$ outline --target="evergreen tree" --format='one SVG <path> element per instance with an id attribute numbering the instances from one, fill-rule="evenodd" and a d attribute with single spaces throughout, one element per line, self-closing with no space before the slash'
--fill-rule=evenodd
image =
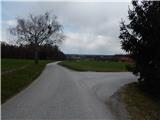
<path id="1" fill-rule="evenodd" d="M 132 9 L 129 9 L 128 14 L 129 23 L 127 25 L 123 20 L 121 23 L 120 30 L 120 34 L 119 38 L 121 39 L 122 47 L 126 52 L 130 53 L 132 57 L 135 61 L 135 64 L 132 70 L 135 75 L 139 76 L 139 84 L 151 92 L 154 92 L 159 93 L 160 91 L 160 1 L 144 1 L 140 2 L 136 1 L 132 1 L 132 5 L 133 5 Z"/>

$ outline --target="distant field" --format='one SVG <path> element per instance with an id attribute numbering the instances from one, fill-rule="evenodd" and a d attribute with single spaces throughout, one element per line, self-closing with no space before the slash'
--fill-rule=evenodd
<path id="1" fill-rule="evenodd" d="M 14 95 L 19 92 L 28 85 L 35 79 L 39 76 L 42 71 L 47 63 L 51 62 L 52 61 L 45 60 L 41 60 L 38 65 L 35 65 L 33 60 L 28 60 L 10 59 L 1 59 L 1 100 L 3 104 L 7 99 L 8 99 Z"/>
<path id="2" fill-rule="evenodd" d="M 127 71 L 126 67 L 127 63 L 121 62 L 104 61 L 93 61 L 81 60 L 79 61 L 63 61 L 59 63 L 61 65 L 68 68 L 79 71 L 90 71 L 105 72 L 122 72 Z"/>

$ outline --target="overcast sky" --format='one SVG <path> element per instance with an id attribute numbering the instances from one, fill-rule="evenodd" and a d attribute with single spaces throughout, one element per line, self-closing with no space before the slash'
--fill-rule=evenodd
<path id="1" fill-rule="evenodd" d="M 65 53 L 74 54 L 117 54 L 124 53 L 124 52 L 121 48 L 119 36 L 119 25 L 122 18 L 127 20 L 128 13 L 128 8 L 129 2 L 112 2 L 114 3 L 108 2 L 30 2 L 2 2 L 2 21 L 1 19 L 2 26 L 1 30 L 2 34 L 2 41 L 11 41 L 12 39 L 7 30 L 8 28 L 16 25 L 16 18 L 26 18 L 30 14 L 36 15 L 44 13 L 47 11 L 57 16 L 59 21 L 64 27 L 64 33 L 67 37 L 65 41 L 60 45 L 60 49 Z"/>

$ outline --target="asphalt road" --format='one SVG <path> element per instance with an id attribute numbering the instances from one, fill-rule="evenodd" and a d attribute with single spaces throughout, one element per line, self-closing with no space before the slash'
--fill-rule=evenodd
<path id="1" fill-rule="evenodd" d="M 78 72 L 72 71 L 60 66 L 55 63 L 50 63 L 52 64 L 48 64 L 43 72 L 31 85 L 14 97 L 2 105 L 2 119 L 9 120 L 13 119 L 16 120 L 43 120 L 64 119 L 66 120 L 71 119 L 75 120 L 84 119 L 89 119 L 87 120 L 95 119 L 116 120 L 116 119 L 109 109 L 105 103 L 110 96 L 115 92 L 123 85 L 130 82 L 134 81 L 135 77 L 131 73 L 125 72 L 119 72 L 115 73 L 109 72 L 110 73 L 100 72 Z"/>

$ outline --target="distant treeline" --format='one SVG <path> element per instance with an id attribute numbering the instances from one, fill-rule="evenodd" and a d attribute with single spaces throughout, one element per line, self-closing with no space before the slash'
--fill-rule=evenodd
<path id="1" fill-rule="evenodd" d="M 4 43 L 6 42 L 2 42 L 1 45 L 1 58 L 12 58 L 27 59 L 33 59 L 34 57 L 34 50 L 33 46 L 29 45 L 18 45 L 20 46 Z M 38 53 L 39 59 L 45 59 L 43 60 L 48 59 L 57 60 L 61 60 L 65 59 L 65 56 L 63 52 L 61 52 L 57 46 L 52 46 L 48 44 L 49 45 L 41 45 L 39 48 L 39 55 Z"/>

